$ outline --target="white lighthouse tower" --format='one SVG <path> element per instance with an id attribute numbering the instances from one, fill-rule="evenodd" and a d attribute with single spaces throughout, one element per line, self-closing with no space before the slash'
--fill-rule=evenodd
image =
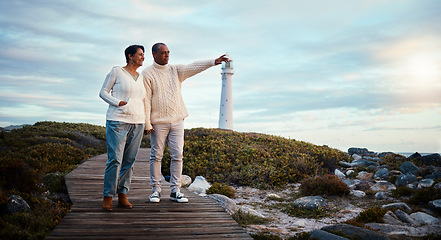
<path id="1" fill-rule="evenodd" d="M 229 59 L 227 62 L 222 62 L 222 87 L 220 107 L 219 122 L 219 128 L 224 129 L 233 130 L 233 111 L 232 88 L 232 80 L 233 70 L 232 61 L 227 54 L 227 56 Z"/>

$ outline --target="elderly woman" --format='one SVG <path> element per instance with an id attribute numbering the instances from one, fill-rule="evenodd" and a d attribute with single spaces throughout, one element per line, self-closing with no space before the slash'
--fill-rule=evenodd
<path id="1" fill-rule="evenodd" d="M 127 199 L 127 193 L 130 189 L 131 179 L 133 171 L 133 165 L 139 149 L 143 134 L 145 123 L 145 104 L 146 94 L 142 76 L 136 70 L 143 64 L 144 58 L 144 47 L 140 45 L 131 45 L 125 49 L 126 64 L 124 67 L 116 66 L 111 69 L 104 82 L 99 95 L 103 100 L 109 104 L 106 116 L 106 138 L 108 159 L 106 166 L 104 178 L 103 203 L 103 210 L 108 211 L 113 211 L 112 199 L 118 192 L 118 206 L 125 208 L 132 208 L 132 204 Z"/>

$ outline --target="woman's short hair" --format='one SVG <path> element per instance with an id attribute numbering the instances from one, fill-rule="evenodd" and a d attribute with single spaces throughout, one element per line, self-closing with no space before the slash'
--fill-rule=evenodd
<path id="1" fill-rule="evenodd" d="M 129 55 L 133 55 L 132 56 L 137 53 L 138 48 L 142 49 L 143 52 L 145 52 L 145 50 L 143 46 L 141 45 L 131 45 L 125 49 L 125 53 L 126 63 L 129 63 L 130 60 Z"/>

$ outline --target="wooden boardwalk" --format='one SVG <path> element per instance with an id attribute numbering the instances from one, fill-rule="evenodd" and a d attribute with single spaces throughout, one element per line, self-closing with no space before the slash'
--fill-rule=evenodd
<path id="1" fill-rule="evenodd" d="M 134 205 L 133 209 L 124 209 L 116 207 L 118 198 L 114 198 L 114 212 L 108 212 L 102 211 L 102 193 L 105 164 L 107 160 L 107 154 L 100 155 L 89 159 L 66 176 L 66 183 L 71 200 L 74 204 L 71 210 L 54 230 L 46 239 L 159 239 L 252 239 L 250 235 L 242 228 L 214 201 L 197 195 L 184 188 L 181 190 L 189 200 L 189 203 L 177 203 L 168 199 L 170 192 L 169 183 L 163 182 L 161 203 L 150 203 L 147 198 L 151 193 L 151 188 L 149 184 L 149 166 L 148 161 L 150 149 L 140 149 L 135 165 L 131 188 L 128 194 L 128 199 Z"/>

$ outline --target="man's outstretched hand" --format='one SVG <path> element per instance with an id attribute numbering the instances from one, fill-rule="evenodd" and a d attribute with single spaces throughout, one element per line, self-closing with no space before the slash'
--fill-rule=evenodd
<path id="1" fill-rule="evenodd" d="M 221 56 L 215 60 L 215 64 L 217 65 L 222 63 L 223 62 L 227 62 L 229 60 L 226 56 L 226 54 L 225 54 Z"/>

